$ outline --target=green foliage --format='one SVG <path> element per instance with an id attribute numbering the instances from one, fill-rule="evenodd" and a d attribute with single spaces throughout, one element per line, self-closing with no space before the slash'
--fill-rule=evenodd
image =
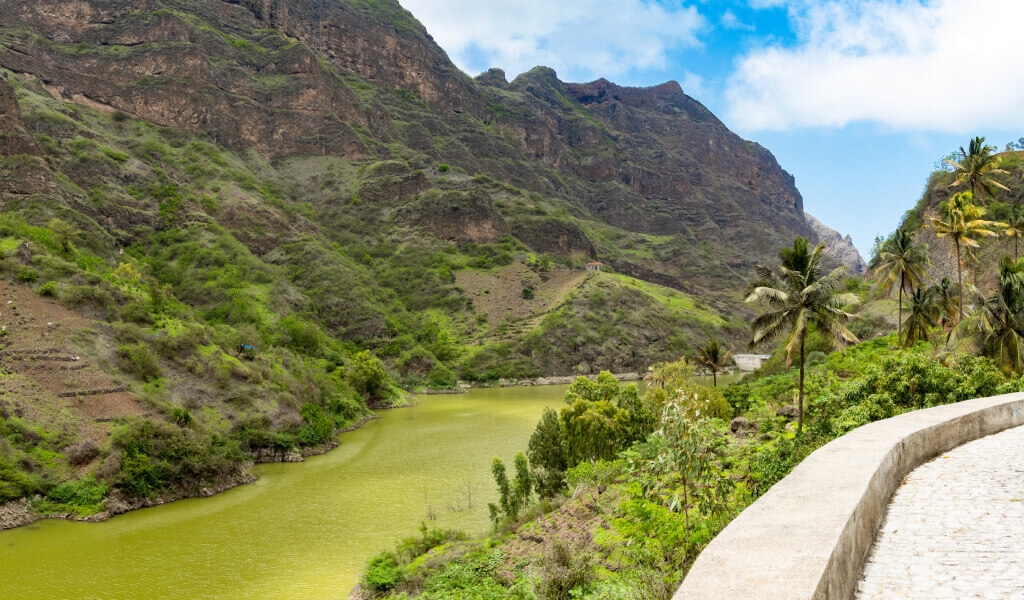
<path id="1" fill-rule="evenodd" d="M 454 372 L 439 362 L 434 364 L 428 376 L 427 382 L 429 387 L 437 389 L 444 389 L 453 388 L 457 383 L 457 379 Z"/>
<path id="2" fill-rule="evenodd" d="M 616 454 L 636 441 L 642 440 L 653 428 L 655 418 L 653 412 L 641 402 L 635 384 L 621 385 L 611 373 L 605 371 L 599 374 L 595 382 L 579 376 L 570 386 L 564 398 L 567 407 L 561 410 L 559 419 L 568 467 L 587 460 L 612 460 Z"/>
<path id="3" fill-rule="evenodd" d="M 590 590 L 595 577 L 594 570 L 596 559 L 591 552 L 577 548 L 573 548 L 557 539 L 548 549 L 539 563 L 533 590 L 538 600 L 566 600 L 585 596 Z"/>
<path id="4" fill-rule="evenodd" d="M 26 265 L 22 265 L 17 268 L 16 276 L 18 280 L 27 283 L 35 282 L 39 277 L 38 271 Z"/>
<path id="5" fill-rule="evenodd" d="M 529 440 L 527 453 L 533 470 L 533 476 L 536 482 L 537 495 L 541 498 L 551 498 L 566 488 L 566 472 L 568 465 L 558 414 L 550 408 L 546 408 Z"/>
<path id="6" fill-rule="evenodd" d="M 392 590 L 403 581 L 403 571 L 398 565 L 393 554 L 385 552 L 377 555 L 370 562 L 362 577 L 362 585 L 372 593 L 378 594 Z"/>
<path id="7" fill-rule="evenodd" d="M 245 459 L 235 441 L 216 432 L 194 427 L 186 429 L 171 425 L 133 417 L 124 419 L 111 433 L 111 448 L 117 451 L 119 466 L 113 478 L 113 485 L 130 497 L 152 497 L 160 493 L 175 489 L 196 491 L 226 477 L 240 472 Z"/>
<path id="8" fill-rule="evenodd" d="M 58 290 L 56 282 L 51 281 L 43 283 L 39 288 L 38 291 L 40 295 L 50 297 L 56 296 Z"/>
<path id="9" fill-rule="evenodd" d="M 80 517 L 91 515 L 103 510 L 104 500 L 109 489 L 106 483 L 99 481 L 90 475 L 77 480 L 66 482 L 56 486 L 48 491 L 44 499 L 33 503 L 33 508 L 41 514 L 70 513 Z"/>
<path id="10" fill-rule="evenodd" d="M 526 457 L 522 452 L 518 452 L 515 457 L 514 462 L 516 472 L 514 480 L 510 483 L 507 478 L 506 469 L 502 461 L 495 456 L 493 460 L 491 469 L 499 494 L 499 504 L 489 503 L 488 508 L 492 522 L 497 523 L 503 520 L 514 522 L 519 518 L 520 511 L 528 504 L 533 493 L 534 482 L 530 472 L 529 465 Z"/>
<path id="11" fill-rule="evenodd" d="M 118 364 L 122 371 L 126 372 L 143 381 L 148 381 L 161 376 L 161 369 L 156 357 L 148 344 L 138 343 L 120 344 L 117 349 Z"/>
<path id="12" fill-rule="evenodd" d="M 347 370 L 347 377 L 354 390 L 363 396 L 368 404 L 378 404 L 383 403 L 391 398 L 391 392 L 388 377 L 382 362 L 368 351 L 362 351 L 352 357 Z"/>

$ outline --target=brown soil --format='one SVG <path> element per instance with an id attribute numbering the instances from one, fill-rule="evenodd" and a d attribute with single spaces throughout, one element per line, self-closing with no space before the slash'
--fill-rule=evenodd
<path id="1" fill-rule="evenodd" d="M 0 348 L 0 369 L 4 373 L 0 378 L 0 407 L 46 429 L 68 433 L 74 432 L 78 440 L 90 439 L 102 445 L 105 441 L 113 418 L 128 414 L 146 414 L 144 409 L 126 387 L 114 380 L 96 365 L 93 358 L 76 354 L 68 344 L 75 332 L 93 326 L 92 322 L 55 301 L 41 296 L 26 286 L 0 281 Z"/>
<path id="2" fill-rule="evenodd" d="M 504 322 L 504 336 L 512 335 L 517 330 L 525 330 L 538 325 L 543 316 L 563 303 L 567 295 L 586 279 L 586 272 L 562 270 L 545 273 L 543 277 L 519 262 L 515 262 L 505 267 L 486 272 L 482 271 L 463 270 L 456 273 L 457 284 L 472 301 L 476 311 L 486 315 L 489 328 L 488 336 L 503 337 L 501 330 Z M 523 289 L 527 287 L 532 287 L 534 291 L 533 299 L 523 299 Z"/>
<path id="3" fill-rule="evenodd" d="M 622 499 L 614 488 L 608 488 L 603 494 L 592 488 L 585 488 L 555 510 L 520 528 L 513 539 L 504 545 L 506 576 L 512 580 L 516 569 L 525 562 L 531 562 L 540 556 L 544 556 L 556 541 L 570 548 L 574 552 L 594 551 L 598 560 L 608 570 L 618 570 L 619 565 L 609 562 L 606 552 L 593 542 L 593 534 L 598 528 L 609 529 L 608 520 Z"/>

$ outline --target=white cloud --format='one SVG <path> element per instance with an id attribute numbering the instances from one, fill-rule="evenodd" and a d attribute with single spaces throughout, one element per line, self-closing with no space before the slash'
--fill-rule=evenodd
<path id="1" fill-rule="evenodd" d="M 667 6 L 655 0 L 401 0 L 401 4 L 418 18 L 459 67 L 473 74 L 490 67 L 501 67 L 511 78 L 538 65 L 553 67 L 563 79 L 592 79 L 603 76 L 612 77 L 634 70 L 663 69 L 669 65 L 668 53 L 675 48 L 699 47 L 698 33 L 706 24 L 695 7 Z"/>
<path id="2" fill-rule="evenodd" d="M 710 90 L 706 87 L 704 78 L 697 74 L 685 70 L 681 86 L 685 94 L 693 98 L 702 98 L 710 96 Z"/>
<path id="3" fill-rule="evenodd" d="M 986 127 L 1024 127 L 1024 62 L 1017 57 L 1021 24 L 1024 20 L 1024 3 L 1019 0 L 931 0 L 832 0 L 825 2 L 798 0 L 787 3 L 790 19 L 798 38 L 792 46 L 773 46 L 752 51 L 738 60 L 736 72 L 730 78 L 726 94 L 729 122 L 744 130 L 783 130 L 802 127 L 841 127 L 854 122 L 872 122 L 900 130 L 919 129 L 963 133 Z"/>
<path id="4" fill-rule="evenodd" d="M 720 19 L 720 23 L 727 29 L 732 30 L 755 31 L 755 26 L 743 22 L 733 13 L 731 9 L 727 9 Z"/>

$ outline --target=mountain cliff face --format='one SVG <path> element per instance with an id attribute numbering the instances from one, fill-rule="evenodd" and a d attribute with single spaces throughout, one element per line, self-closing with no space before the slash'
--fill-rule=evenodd
<path id="1" fill-rule="evenodd" d="M 692 294 L 734 322 L 721 333 L 739 341 L 749 309 L 739 301 L 752 264 L 769 261 L 796 235 L 821 238 L 803 214 L 800 192 L 767 149 L 738 137 L 674 81 L 650 88 L 625 88 L 603 80 L 582 84 L 565 83 L 541 66 L 510 81 L 497 69 L 473 79 L 459 71 L 416 19 L 392 0 L 53 0 L 43 3 L 0 0 L 0 65 L 15 83 L 0 82 L 0 154 L 39 158 L 5 162 L 0 173 L 3 204 L 53 202 L 101 227 L 110 247 L 151 247 L 154 232 L 221 226 L 262 262 L 292 272 L 287 310 L 308 316 L 332 335 L 375 348 L 403 335 L 395 314 L 441 307 L 472 311 L 471 303 L 451 281 L 451 268 L 430 257 L 453 244 L 462 252 L 480 253 L 479 245 L 496 245 L 471 260 L 542 255 L 562 265 L 597 259 L 625 274 Z M 437 269 L 436 296 L 415 291 L 425 283 L 382 274 L 381 261 L 401 270 L 411 255 L 426 268 Z M 342 280 L 353 277 L 379 286 L 372 298 L 358 297 Z M 712 336 L 715 327 L 703 327 L 690 338 Z M 859 268 L 857 254 L 835 256 Z M 302 262 L 316 255 L 315 275 Z M 565 372 L 569 364 L 535 368 Z M 587 362 L 605 368 L 599 353 Z"/>

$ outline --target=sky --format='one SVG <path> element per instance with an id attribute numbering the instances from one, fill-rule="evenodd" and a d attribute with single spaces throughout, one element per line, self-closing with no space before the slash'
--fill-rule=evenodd
<path id="1" fill-rule="evenodd" d="M 704 104 L 740 136 L 766 146 L 795 178 L 807 212 L 843 234 L 849 234 L 866 260 L 876 237 L 895 230 L 903 213 L 916 203 L 935 164 L 977 135 L 1002 151 L 1006 143 L 1024 138 L 1024 60 L 1018 51 L 1024 22 L 1024 1 L 1016 0 L 537 0 L 400 0 L 423 24 L 460 69 L 474 76 L 494 66 L 504 69 L 509 79 L 538 65 L 552 67 L 562 81 L 585 82 L 603 77 L 621 85 L 648 86 L 675 79 L 687 94 Z"/>

